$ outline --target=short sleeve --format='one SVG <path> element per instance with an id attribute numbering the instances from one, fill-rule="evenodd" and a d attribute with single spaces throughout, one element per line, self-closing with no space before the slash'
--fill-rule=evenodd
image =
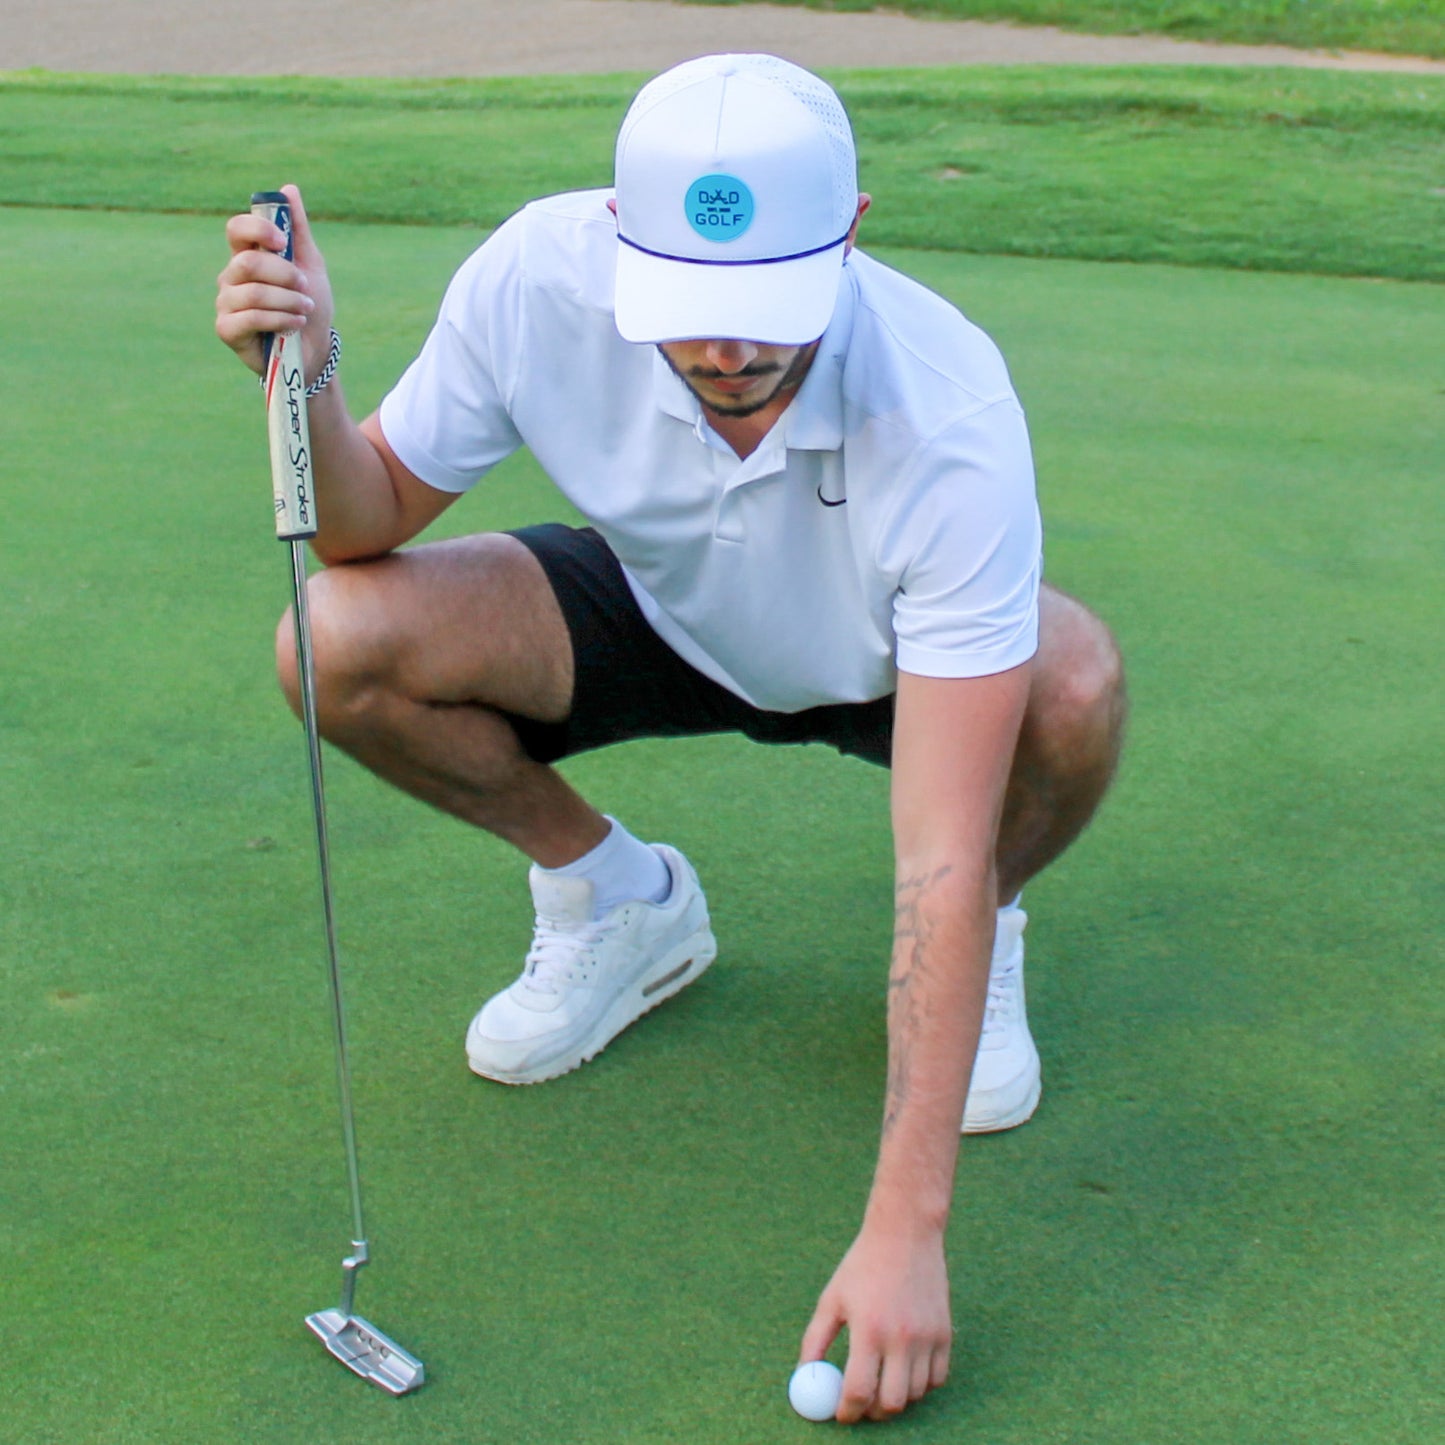
<path id="1" fill-rule="evenodd" d="M 900 582 L 894 605 L 897 666 L 904 671 L 936 678 L 982 676 L 1004 671 L 1029 659 L 1037 649 L 1042 540 L 1027 425 L 1013 396 L 992 403 L 956 421 L 921 446 L 886 530 L 885 546 L 895 551 Z"/>
<path id="2" fill-rule="evenodd" d="M 421 480 L 441 491 L 465 492 L 491 468 L 522 444 L 508 410 L 519 367 L 523 318 L 523 220 L 520 214 L 503 225 L 462 265 L 448 286 L 435 324 L 422 349 L 381 404 L 379 415 L 382 432 L 401 461 Z"/>

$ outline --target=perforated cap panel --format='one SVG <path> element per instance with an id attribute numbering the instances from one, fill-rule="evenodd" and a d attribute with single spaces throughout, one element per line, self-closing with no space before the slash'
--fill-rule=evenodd
<path id="1" fill-rule="evenodd" d="M 836 92 L 827 83 L 804 68 L 776 56 L 760 53 L 710 55 L 680 64 L 650 81 L 636 96 L 622 124 L 618 142 L 621 148 L 632 128 L 656 106 L 701 80 L 736 75 L 770 84 L 795 99 L 817 119 L 828 141 L 833 175 L 835 221 L 840 232 L 850 226 L 857 204 L 856 154 L 850 120 Z"/>

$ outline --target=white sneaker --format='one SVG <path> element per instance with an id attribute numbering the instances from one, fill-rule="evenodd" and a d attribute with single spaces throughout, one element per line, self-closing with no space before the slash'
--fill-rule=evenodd
<path id="1" fill-rule="evenodd" d="M 1027 1122 L 1038 1105 L 1041 1089 L 1040 1060 L 1028 1027 L 1025 1009 L 1023 931 L 1028 917 L 1019 907 L 1001 911 L 992 956 L 985 1017 L 961 1127 L 964 1134 L 1003 1131 Z"/>
<path id="2" fill-rule="evenodd" d="M 533 866 L 529 880 L 536 911 L 536 928 L 524 971 L 515 982 L 489 1000 L 471 1022 L 465 1042 L 470 1066 L 475 1073 L 509 1084 L 537 1083 L 563 1075 L 591 1059 L 625 1027 L 696 979 L 717 956 L 706 905 L 695 871 L 678 851 L 665 845 L 653 845 L 671 872 L 672 891 L 661 905 L 638 900 L 621 904 L 599 921 L 592 918 L 594 887 L 587 879 L 552 876 Z"/>

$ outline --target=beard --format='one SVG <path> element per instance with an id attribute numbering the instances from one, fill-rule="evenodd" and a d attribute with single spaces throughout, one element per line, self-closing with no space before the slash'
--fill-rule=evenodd
<path id="1" fill-rule="evenodd" d="M 699 367 L 685 371 L 674 363 L 665 350 L 658 348 L 671 369 L 706 410 L 731 419 L 742 419 L 760 412 L 782 394 L 798 389 L 815 355 L 818 343 L 814 342 L 800 348 L 786 368 L 773 364 L 756 367 L 746 367 L 735 373 L 708 372 Z M 777 374 L 778 380 L 762 399 L 729 405 L 707 400 L 697 390 L 693 380 L 760 378 Z"/>

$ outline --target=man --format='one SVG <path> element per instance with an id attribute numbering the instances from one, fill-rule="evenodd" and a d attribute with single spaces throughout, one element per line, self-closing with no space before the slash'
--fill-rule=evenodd
<path id="1" fill-rule="evenodd" d="M 1078 604 L 1040 585 L 1040 530 L 1025 423 L 997 350 L 947 303 L 853 248 L 862 213 L 851 130 L 838 98 L 820 79 L 771 56 L 714 56 L 675 67 L 639 92 L 618 134 L 615 189 L 539 200 L 505 223 L 457 272 L 424 349 L 374 415 L 355 425 L 327 365 L 333 299 L 297 192 L 295 264 L 283 261 L 276 229 L 247 215 L 228 224 L 232 259 L 220 276 L 217 332 L 256 371 L 264 331 L 301 328 L 306 352 L 323 571 L 311 581 L 321 726 L 328 738 L 395 785 L 514 844 L 530 859 L 537 932 L 521 976 L 474 1017 L 465 1042 L 473 1071 L 508 1083 L 538 1082 L 568 1072 L 708 967 L 716 950 L 698 877 L 676 849 L 643 844 L 580 797 L 549 764 L 565 755 L 633 737 L 735 730 L 765 742 L 821 741 L 891 768 L 897 919 L 888 1004 L 889 1064 L 878 1167 L 859 1233 L 820 1299 L 800 1355 L 819 1359 L 845 1323 L 851 1340 L 839 1420 L 888 1417 L 945 1380 L 952 1337 L 944 1246 L 959 1133 L 1007 1128 L 1028 1119 L 1039 1098 L 1039 1063 L 1024 1017 L 1021 886 L 1077 837 L 1105 791 L 1116 760 L 1123 704 L 1119 659 L 1105 628 Z M 524 444 L 593 526 L 579 531 L 552 525 L 400 549 L 505 455 Z M 285 691 L 298 701 L 289 621 L 282 619 L 277 653 Z"/>

